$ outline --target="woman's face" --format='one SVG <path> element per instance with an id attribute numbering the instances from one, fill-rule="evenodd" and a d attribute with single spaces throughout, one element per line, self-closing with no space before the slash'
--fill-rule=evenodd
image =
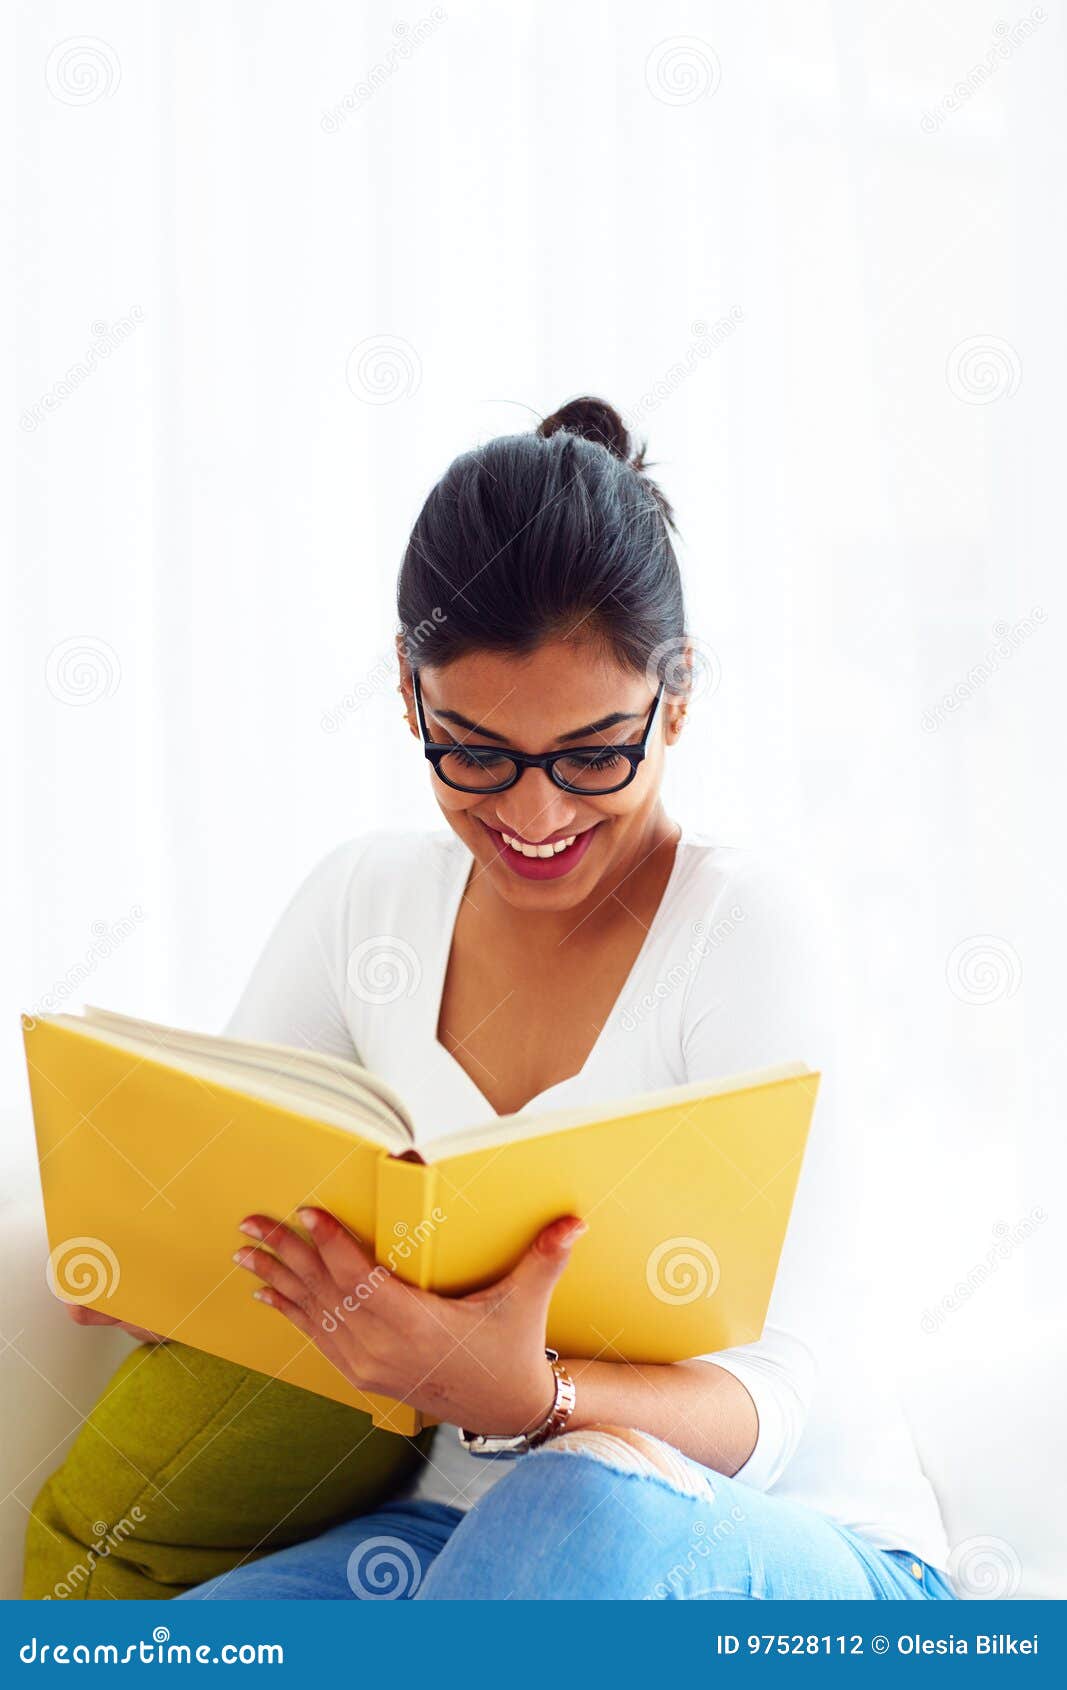
<path id="1" fill-rule="evenodd" d="M 634 780 L 622 790 L 608 795 L 579 794 L 560 789 L 545 770 L 527 768 L 514 786 L 496 793 L 462 793 L 432 775 L 435 798 L 450 825 L 471 849 L 479 869 L 508 903 L 526 909 L 567 910 L 588 899 L 605 876 L 628 870 L 658 841 L 663 822 L 660 801 L 665 746 L 677 738 L 682 701 L 664 696 Z M 444 666 L 422 668 L 419 681 L 431 741 L 542 753 L 575 748 L 639 743 L 656 692 L 644 672 L 623 666 L 598 641 L 548 641 L 526 657 L 488 652 L 472 652 Z M 413 731 L 418 733 L 410 676 L 405 672 L 403 690 Z M 530 856 L 531 847 L 574 843 L 550 856 Z"/>

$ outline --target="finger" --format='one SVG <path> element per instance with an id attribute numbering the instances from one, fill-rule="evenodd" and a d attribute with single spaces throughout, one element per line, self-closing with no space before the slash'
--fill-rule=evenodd
<path id="1" fill-rule="evenodd" d="M 77 1324 L 85 1326 L 101 1326 L 119 1329 L 140 1342 L 155 1344 L 166 1342 L 160 1335 L 139 1326 L 80 1304 L 64 1304 L 68 1317 Z"/>
<path id="2" fill-rule="evenodd" d="M 359 1300 L 360 1306 L 366 1306 L 372 1294 L 392 1285 L 393 1277 L 389 1269 L 375 1263 L 373 1257 L 347 1228 L 329 1212 L 319 1209 L 306 1208 L 299 1211 L 299 1217 L 318 1249 L 334 1284 L 348 1296 Z"/>
<path id="3" fill-rule="evenodd" d="M 68 1317 L 77 1324 L 89 1326 L 116 1326 L 120 1324 L 117 1318 L 92 1309 L 84 1305 L 64 1302 L 60 1299 Z"/>
<path id="4" fill-rule="evenodd" d="M 262 1287 L 253 1292 L 254 1299 L 281 1314 L 307 1338 L 320 1347 L 325 1348 L 325 1339 L 320 1327 L 304 1307 L 284 1296 L 281 1292 L 269 1287 Z"/>
<path id="5" fill-rule="evenodd" d="M 253 1214 L 246 1217 L 240 1224 L 239 1230 L 247 1236 L 260 1243 L 282 1261 L 300 1279 L 308 1286 L 321 1288 L 329 1276 L 315 1243 L 309 1243 L 286 1225 L 266 1215 Z"/>
<path id="6" fill-rule="evenodd" d="M 309 1301 L 309 1290 L 307 1284 L 280 1259 L 265 1249 L 246 1247 L 235 1252 L 232 1259 L 237 1266 L 257 1276 L 294 1303 L 304 1304 Z"/>
<path id="7" fill-rule="evenodd" d="M 340 1339 L 331 1335 L 338 1332 L 337 1324 L 321 1318 L 318 1312 L 288 1298 L 274 1287 L 258 1287 L 253 1293 L 253 1299 L 284 1317 L 351 1383 L 359 1384 L 356 1371 L 361 1353 L 357 1347 L 353 1347 L 348 1328 Z"/>
<path id="8" fill-rule="evenodd" d="M 588 1229 L 586 1223 L 576 1216 L 560 1218 L 543 1228 L 514 1269 L 488 1291 L 498 1297 L 517 1297 L 532 1304 L 546 1307 L 554 1287 L 568 1264 L 574 1244 Z"/>

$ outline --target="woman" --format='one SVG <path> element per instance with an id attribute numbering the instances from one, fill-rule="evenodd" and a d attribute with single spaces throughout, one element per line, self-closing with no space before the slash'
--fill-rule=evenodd
<path id="1" fill-rule="evenodd" d="M 449 831 L 427 836 L 381 833 L 341 847 L 310 876 L 277 928 L 232 1021 L 233 1034 L 354 1055 L 404 1092 L 424 1138 L 496 1112 L 583 1105 L 798 1057 L 817 1064 L 825 1043 L 793 914 L 760 868 L 677 827 L 660 801 L 665 757 L 685 726 L 690 656 L 669 511 L 611 407 L 587 398 L 567 404 L 533 434 L 497 440 L 458 459 L 429 496 L 412 533 L 399 580 L 401 694 Z M 446 1300 L 375 1273 L 366 1249 L 325 1212 L 301 1212 L 310 1243 L 269 1215 L 246 1216 L 240 1261 L 261 1284 L 255 1295 L 314 1342 L 356 1385 L 408 1401 L 442 1424 L 419 1482 L 391 1507 L 222 1576 L 188 1595 L 211 1598 L 950 1598 L 937 1504 L 880 1382 L 866 1398 L 837 1294 L 847 1274 L 833 1259 L 836 1153 L 823 1097 L 762 1341 L 667 1367 L 545 1356 L 546 1308 L 583 1222 L 564 1216 L 543 1231 L 508 1278 L 474 1296 Z M 525 1451 L 517 1461 L 482 1460 L 460 1442 L 458 1428 Z M 392 963 L 391 990 L 364 973 L 368 957 Z"/>

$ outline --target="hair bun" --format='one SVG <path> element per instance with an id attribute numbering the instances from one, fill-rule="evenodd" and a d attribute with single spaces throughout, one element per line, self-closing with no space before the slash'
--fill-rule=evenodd
<path id="1" fill-rule="evenodd" d="M 541 422 L 537 430 L 539 437 L 547 439 L 561 430 L 602 445 L 615 457 L 640 474 L 659 506 L 665 520 L 671 528 L 675 526 L 672 507 L 660 488 L 646 473 L 645 443 L 636 447 L 620 414 L 605 400 L 591 396 L 582 396 L 569 401 Z"/>
<path id="2" fill-rule="evenodd" d="M 595 442 L 605 447 L 620 460 L 629 463 L 632 457 L 632 445 L 629 433 L 619 413 L 607 401 L 591 396 L 582 396 L 569 401 L 542 422 L 537 431 L 542 438 L 548 438 L 561 430 Z"/>

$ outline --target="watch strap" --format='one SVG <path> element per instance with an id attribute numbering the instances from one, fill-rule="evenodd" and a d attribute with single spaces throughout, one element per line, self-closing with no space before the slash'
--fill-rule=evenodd
<path id="1" fill-rule="evenodd" d="M 547 1348 L 545 1353 L 553 1372 L 555 1387 L 553 1401 L 543 1421 L 529 1432 L 518 1434 L 478 1434 L 459 1427 L 458 1434 L 461 1445 L 473 1456 L 493 1458 L 511 1458 L 527 1452 L 560 1435 L 570 1420 L 576 1403 L 576 1390 L 573 1380 L 559 1359 L 558 1352 Z"/>

